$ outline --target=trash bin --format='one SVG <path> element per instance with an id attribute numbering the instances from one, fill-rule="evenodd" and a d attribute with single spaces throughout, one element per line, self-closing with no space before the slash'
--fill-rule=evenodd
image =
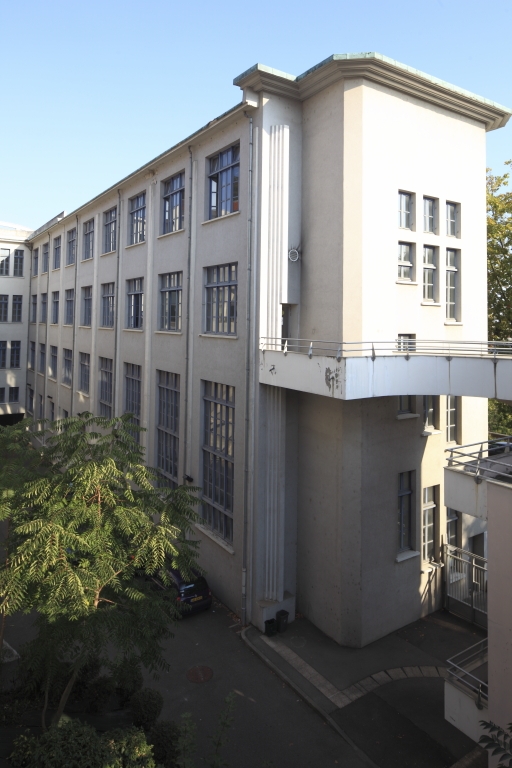
<path id="1" fill-rule="evenodd" d="M 277 632 L 282 633 L 286 631 L 288 623 L 289 612 L 285 610 L 279 610 L 276 614 Z"/>
<path id="2" fill-rule="evenodd" d="M 276 619 L 269 619 L 264 622 L 265 626 L 265 635 L 270 636 L 268 637 L 275 635 L 277 631 L 277 624 Z"/>

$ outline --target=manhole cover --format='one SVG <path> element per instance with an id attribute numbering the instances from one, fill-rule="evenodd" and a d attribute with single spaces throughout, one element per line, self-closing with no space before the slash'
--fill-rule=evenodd
<path id="1" fill-rule="evenodd" d="M 213 674 L 213 670 L 211 668 L 204 666 L 195 666 L 187 671 L 186 676 L 189 681 L 195 683 L 203 683 L 208 681 L 212 678 Z"/>

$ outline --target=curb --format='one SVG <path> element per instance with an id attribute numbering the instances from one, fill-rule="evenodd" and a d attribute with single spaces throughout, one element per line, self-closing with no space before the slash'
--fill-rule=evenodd
<path id="1" fill-rule="evenodd" d="M 377 764 L 372 761 L 355 743 L 341 727 L 334 721 L 332 717 L 322 709 L 276 665 L 265 656 L 247 637 L 247 633 L 251 626 L 251 624 L 242 629 L 241 635 L 244 642 L 268 667 L 290 687 L 315 711 L 333 728 L 367 765 L 373 768 L 380 768 Z"/>

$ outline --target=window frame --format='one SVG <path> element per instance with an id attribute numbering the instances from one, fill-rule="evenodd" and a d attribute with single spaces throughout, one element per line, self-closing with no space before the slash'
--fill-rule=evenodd
<path id="1" fill-rule="evenodd" d="M 39 256 L 39 248 L 35 248 L 33 251 L 32 256 L 32 276 L 38 276 Z"/>
<path id="2" fill-rule="evenodd" d="M 176 487 L 178 483 L 179 459 L 180 391 L 180 375 L 157 369 L 156 374 L 156 464 L 157 468 L 165 477 L 170 479 L 172 487 Z"/>
<path id="3" fill-rule="evenodd" d="M 42 254 L 41 275 L 48 273 L 49 269 L 49 242 L 47 242 L 42 244 Z"/>
<path id="4" fill-rule="evenodd" d="M 459 265 L 459 256 L 458 249 L 450 248 L 446 248 L 445 279 L 445 317 L 448 322 L 457 322 L 459 318 L 458 283 Z M 453 262 L 450 260 L 453 255 Z"/>
<path id="5" fill-rule="evenodd" d="M 92 327 L 92 300 L 93 296 L 92 291 L 92 285 L 87 286 L 82 286 L 81 289 L 82 306 L 81 309 L 81 327 Z"/>
<path id="6" fill-rule="evenodd" d="M 17 369 L 21 368 L 21 341 L 15 340 L 10 340 L 10 369 Z"/>
<path id="7" fill-rule="evenodd" d="M 454 443 L 459 444 L 459 397 L 451 395 L 446 395 L 445 418 L 446 416 L 446 443 L 450 444 Z"/>
<path id="8" fill-rule="evenodd" d="M 78 228 L 74 227 L 67 232 L 66 264 L 66 266 L 70 266 L 76 264 L 77 250 L 77 229 Z"/>
<path id="9" fill-rule="evenodd" d="M 142 330 L 144 327 L 144 277 L 133 278 L 126 281 L 127 298 L 126 329 Z M 136 300 L 137 295 L 141 298 Z M 140 287 L 137 286 L 140 282 Z"/>
<path id="10" fill-rule="evenodd" d="M 459 204 L 451 201 L 446 200 L 446 237 L 459 237 Z M 453 212 L 453 218 L 449 217 L 452 210 Z"/>
<path id="11" fill-rule="evenodd" d="M 414 243 L 403 241 L 398 241 L 398 281 L 403 282 L 412 282 L 414 277 Z M 408 255 L 409 258 L 404 258 L 404 255 Z M 404 253 L 406 248 L 409 253 Z"/>
<path id="12" fill-rule="evenodd" d="M 94 217 L 83 223 L 83 244 L 82 261 L 90 260 L 94 258 L 94 231 L 95 229 L 94 224 L 95 222 Z"/>
<path id="13" fill-rule="evenodd" d="M 208 219 L 213 220 L 240 211 L 240 142 L 238 141 L 207 158 L 208 170 Z M 222 165 L 224 155 L 231 152 L 233 159 Z M 229 194 L 222 198 L 222 192 L 228 186 L 230 190 Z M 226 210 L 223 206 L 221 213 L 218 208 L 224 204 L 221 200 L 225 200 Z M 225 177 L 226 183 L 222 184 Z"/>
<path id="14" fill-rule="evenodd" d="M 180 231 L 184 229 L 184 208 L 185 180 L 185 172 L 181 171 L 162 182 L 162 234 L 168 234 L 174 232 Z M 172 186 L 174 182 L 178 186 Z M 177 216 L 174 212 L 178 210 Z"/>
<path id="15" fill-rule="evenodd" d="M 11 315 L 11 323 L 22 323 L 23 311 L 23 295 L 13 294 L 12 298 Z"/>
<path id="16" fill-rule="evenodd" d="M 65 289 L 65 307 L 64 320 L 63 325 L 72 326 L 74 325 L 75 313 L 75 288 Z"/>
<path id="17" fill-rule="evenodd" d="M 0 369 L 7 369 L 7 340 L 0 340 Z"/>
<path id="18" fill-rule="evenodd" d="M 79 352 L 79 385 L 78 390 L 84 394 L 89 395 L 90 385 L 90 353 Z"/>
<path id="19" fill-rule="evenodd" d="M 210 335 L 237 336 L 238 287 L 238 262 L 229 262 L 231 263 L 209 266 L 204 268 L 204 313 L 204 333 Z M 223 279 L 224 270 L 230 271 L 228 280 Z M 214 274 L 215 269 L 216 280 L 212 281 L 210 277 Z M 223 297 L 227 290 L 228 296 L 227 300 Z M 219 330 L 219 324 L 223 324 L 223 328 Z M 231 277 L 234 269 L 235 278 Z M 227 313 L 224 312 L 227 305 Z"/>
<path id="20" fill-rule="evenodd" d="M 436 560 L 437 506 L 438 486 L 429 486 L 422 489 L 422 547 L 421 552 L 423 561 L 431 563 Z"/>
<path id="21" fill-rule="evenodd" d="M 414 197 L 413 193 L 402 190 L 398 190 L 398 228 L 411 231 L 414 231 Z M 408 206 L 403 204 L 408 203 Z"/>
<path id="22" fill-rule="evenodd" d="M 9 248 L 0 248 L 0 277 L 8 277 L 10 274 L 10 258 L 11 252 Z M 7 255 L 3 254 L 3 252 L 7 252 Z"/>
<path id="23" fill-rule="evenodd" d="M 73 375 L 73 350 L 71 349 L 63 348 L 62 357 L 63 362 L 62 369 L 62 378 L 61 382 L 63 385 L 70 386 L 72 385 Z"/>
<path id="24" fill-rule="evenodd" d="M 9 294 L 0 294 L 0 323 L 7 323 L 9 320 Z"/>
<path id="25" fill-rule="evenodd" d="M 60 269 L 61 265 L 61 235 L 54 237 L 53 258 L 53 270 Z"/>
<path id="26" fill-rule="evenodd" d="M 101 283 L 101 319 L 100 326 L 103 328 L 113 328 L 115 325 L 115 282 Z"/>
<path id="27" fill-rule="evenodd" d="M 46 324 L 48 315 L 48 293 L 41 293 L 40 316 L 40 322 Z"/>
<path id="28" fill-rule="evenodd" d="M 114 206 L 103 213 L 104 238 L 103 239 L 103 255 L 117 251 L 117 206 Z"/>
<path id="29" fill-rule="evenodd" d="M 60 291 L 52 291 L 52 317 L 51 324 L 55 325 L 59 323 L 60 298 Z"/>
<path id="30" fill-rule="evenodd" d="M 182 307 L 183 285 L 183 271 L 164 273 L 159 275 L 159 293 L 160 297 L 159 316 L 159 322 L 158 327 L 160 331 L 179 332 L 182 330 Z M 174 308 L 174 328 L 172 316 Z"/>
<path id="31" fill-rule="evenodd" d="M 14 251 L 13 270 L 13 277 L 24 277 L 24 249 L 17 249 Z M 21 270 L 19 265 L 21 264 Z"/>
<path id="32" fill-rule="evenodd" d="M 398 473 L 398 553 L 409 551 L 414 551 L 413 540 L 414 480 L 413 471 Z"/>
<path id="33" fill-rule="evenodd" d="M 422 299 L 423 303 L 436 303 L 437 297 L 437 251 L 435 246 L 429 245 L 423 245 L 422 284 Z M 426 258 L 430 256 L 430 261 Z M 428 295 L 430 291 L 431 295 Z"/>
<path id="34" fill-rule="evenodd" d="M 437 232 L 437 199 L 429 196 L 423 196 L 423 233 L 436 234 Z"/>
<path id="35" fill-rule="evenodd" d="M 123 413 L 131 413 L 131 423 L 139 426 L 140 422 L 142 407 L 142 366 L 135 364 L 124 362 L 124 408 Z M 132 434 L 137 443 L 140 443 L 140 432 L 135 430 Z M 135 408 L 131 407 L 134 404 Z"/>
<path id="36" fill-rule="evenodd" d="M 46 343 L 39 342 L 39 354 L 38 369 L 38 373 L 46 375 Z"/>
<path id="37" fill-rule="evenodd" d="M 58 360 L 58 347 L 54 345 L 50 345 L 50 353 L 48 369 L 48 378 L 55 380 L 57 380 Z"/>
<path id="38" fill-rule="evenodd" d="M 129 199 L 129 245 L 135 245 L 146 241 L 146 229 L 147 225 L 146 206 L 146 191 L 144 190 Z"/>
<path id="39" fill-rule="evenodd" d="M 107 418 L 112 418 L 113 400 L 113 359 L 100 356 L 98 359 L 98 399 L 100 416 Z"/>

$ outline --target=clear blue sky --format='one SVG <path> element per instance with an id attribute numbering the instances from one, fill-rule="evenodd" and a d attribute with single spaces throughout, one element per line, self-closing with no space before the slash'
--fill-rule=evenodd
<path id="1" fill-rule="evenodd" d="M 240 93 L 231 80 L 257 61 L 297 75 L 333 53 L 376 51 L 512 108 L 511 0 L 421 0 L 314 0 L 259 0 L 254 3 L 159 0 L 97 0 L 47 1 L 3 0 L 1 16 L 2 42 L 0 157 L 0 220 L 36 227 L 64 209 L 69 212 L 239 101 Z M 512 118 L 507 128 L 488 133 L 488 165 L 501 172 L 503 161 L 512 157 Z"/>

